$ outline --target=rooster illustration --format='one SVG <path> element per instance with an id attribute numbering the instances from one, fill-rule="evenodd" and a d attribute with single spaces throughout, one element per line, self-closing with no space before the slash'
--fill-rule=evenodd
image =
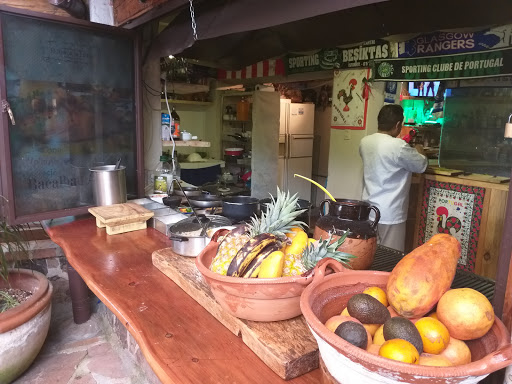
<path id="1" fill-rule="evenodd" d="M 353 79 L 352 78 L 349 82 L 349 94 L 347 94 L 345 89 L 343 89 L 339 91 L 337 97 L 339 101 L 342 97 L 345 106 L 342 110 L 346 112 L 350 110 L 350 109 L 348 105 L 351 101 L 353 99 L 352 92 L 355 88 L 355 85 L 357 85 L 357 80 Z"/>
<path id="2" fill-rule="evenodd" d="M 438 223 L 438 233 L 442 233 L 454 235 L 461 230 L 462 224 L 460 219 L 454 216 L 448 217 L 449 213 L 447 207 L 438 207 L 436 211 Z M 443 219 L 446 215 L 446 221 Z M 451 231 L 453 228 L 453 232 Z"/>

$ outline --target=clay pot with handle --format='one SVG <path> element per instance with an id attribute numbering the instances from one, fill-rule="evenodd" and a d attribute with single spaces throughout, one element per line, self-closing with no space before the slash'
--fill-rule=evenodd
<path id="1" fill-rule="evenodd" d="M 338 250 L 357 256 L 349 262 L 351 268 L 357 270 L 368 269 L 373 262 L 377 246 L 377 225 L 380 218 L 380 212 L 378 208 L 364 201 L 344 199 L 337 199 L 334 201 L 328 199 L 323 201 L 320 206 L 320 218 L 317 220 L 313 237 L 317 239 L 321 238 L 326 239 L 332 234 L 334 240 L 341 236 L 348 230 L 350 233 L 345 241 Z M 370 213 L 373 211 L 375 215 L 374 219 L 370 221 Z"/>

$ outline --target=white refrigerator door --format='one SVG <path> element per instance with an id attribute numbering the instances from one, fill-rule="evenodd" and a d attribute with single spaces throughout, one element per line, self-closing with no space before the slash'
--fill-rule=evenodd
<path id="1" fill-rule="evenodd" d="M 289 158 L 304 157 L 313 157 L 313 147 L 314 135 L 301 135 L 291 134 L 287 135 L 288 141 L 288 152 L 289 150 L 288 156 Z"/>
<path id="2" fill-rule="evenodd" d="M 289 99 L 280 99 L 280 129 L 279 133 L 282 135 L 287 133 L 287 127 L 289 123 L 289 110 L 291 102 Z"/>
<path id="3" fill-rule="evenodd" d="M 314 112 L 315 104 L 307 104 L 289 103 L 289 114 L 288 131 L 287 133 L 295 135 L 301 134 L 303 135 L 307 134 L 312 135 L 314 134 Z"/>
<path id="4" fill-rule="evenodd" d="M 303 157 L 301 158 L 293 158 L 285 159 L 287 190 L 289 190 L 291 194 L 298 193 L 299 198 L 311 201 L 311 183 L 308 181 L 298 177 L 294 177 L 294 174 L 298 174 L 312 179 L 312 157 Z"/>

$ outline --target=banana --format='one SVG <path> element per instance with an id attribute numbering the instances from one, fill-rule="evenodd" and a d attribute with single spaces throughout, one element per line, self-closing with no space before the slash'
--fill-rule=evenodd
<path id="1" fill-rule="evenodd" d="M 246 278 L 253 278 L 257 277 L 263 260 L 267 258 L 270 254 L 279 249 L 278 243 L 274 243 L 267 246 L 255 257 L 247 267 L 244 272 L 243 277 Z"/>
<path id="2" fill-rule="evenodd" d="M 228 268 L 227 272 L 227 276 L 242 276 L 245 270 L 252 260 L 267 246 L 271 244 L 277 243 L 278 241 L 275 235 L 267 233 L 262 233 L 252 238 L 244 244 L 244 246 L 240 249 L 231 262 Z"/>

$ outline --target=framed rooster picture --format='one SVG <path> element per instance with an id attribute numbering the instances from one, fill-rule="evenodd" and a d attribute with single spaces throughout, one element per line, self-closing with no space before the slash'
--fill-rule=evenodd
<path id="1" fill-rule="evenodd" d="M 370 84 L 368 80 L 370 75 L 370 69 L 362 68 L 357 69 L 339 70 L 334 71 L 333 87 L 332 106 L 331 127 L 335 129 L 341 129 L 364 130 L 366 126 L 368 103 L 368 99 L 371 94 Z"/>
<path id="2" fill-rule="evenodd" d="M 438 233 L 445 233 L 454 236 L 461 243 L 461 255 L 459 261 L 459 268 L 470 272 L 474 272 L 484 198 L 485 194 L 485 188 L 436 181 L 425 179 L 423 198 L 419 220 L 418 246 L 422 244 Z"/>

